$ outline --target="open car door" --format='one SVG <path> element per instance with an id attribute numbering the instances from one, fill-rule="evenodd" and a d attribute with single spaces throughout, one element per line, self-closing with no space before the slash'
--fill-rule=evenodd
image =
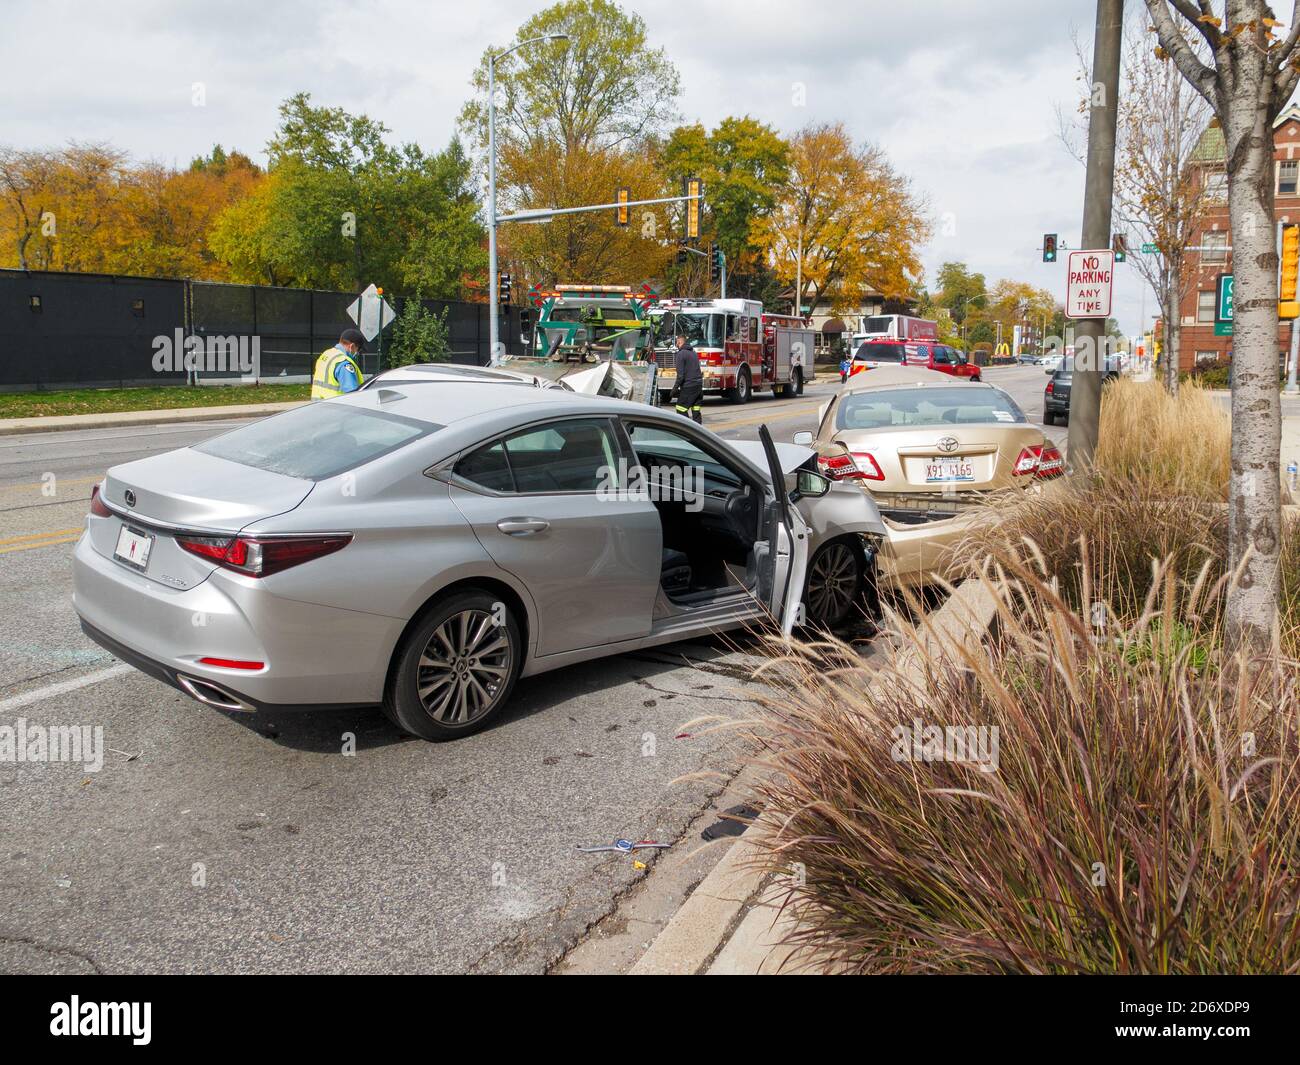
<path id="1" fill-rule="evenodd" d="M 808 564 L 809 532 L 804 521 L 790 500 L 781 463 L 767 426 L 760 425 L 759 433 L 773 490 L 773 498 L 768 502 L 763 515 L 763 535 L 768 547 L 766 557 L 760 561 L 759 580 L 759 594 L 774 618 L 779 619 L 783 634 L 789 635 L 799 619 Z"/>

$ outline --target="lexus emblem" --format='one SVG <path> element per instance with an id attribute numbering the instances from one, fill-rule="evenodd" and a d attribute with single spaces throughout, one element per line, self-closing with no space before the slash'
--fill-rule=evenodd
<path id="1" fill-rule="evenodd" d="M 133 490 L 127 489 L 124 493 L 124 499 L 125 503 L 128 508 L 134 508 L 136 504 L 136 496 Z M 943 442 L 939 445 L 942 447 Z M 954 445 L 957 442 L 953 441 Z"/>
<path id="2" fill-rule="evenodd" d="M 940 439 L 937 443 L 937 447 L 941 452 L 950 453 L 956 450 L 959 445 L 959 441 L 953 437 L 949 436 Z M 128 505 L 134 505 L 129 500 Z"/>

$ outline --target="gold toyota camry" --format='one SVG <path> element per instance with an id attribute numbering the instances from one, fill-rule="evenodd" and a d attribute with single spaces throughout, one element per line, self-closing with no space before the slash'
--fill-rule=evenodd
<path id="1" fill-rule="evenodd" d="M 854 481 L 875 498 L 888 532 L 881 558 L 881 574 L 899 585 L 920 585 L 955 573 L 955 548 L 979 518 L 980 506 L 991 494 L 1029 489 L 1064 473 L 1064 459 L 1056 447 L 1005 392 L 991 384 L 970 382 L 918 367 L 877 368 L 852 377 L 820 411 L 818 432 L 797 434 L 794 441 L 816 448 L 821 472 L 832 479 Z"/>

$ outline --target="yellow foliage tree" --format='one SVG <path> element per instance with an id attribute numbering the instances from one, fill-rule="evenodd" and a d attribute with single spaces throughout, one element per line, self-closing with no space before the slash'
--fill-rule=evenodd
<path id="1" fill-rule="evenodd" d="M 790 178 L 773 213 L 758 222 L 758 237 L 781 281 L 792 286 L 801 274 L 806 304 L 813 306 L 827 299 L 836 311 L 849 311 L 871 292 L 898 299 L 912 297 L 922 270 L 918 249 L 929 237 L 929 225 L 923 214 L 924 205 L 880 149 L 870 145 L 855 146 L 843 124 L 808 125 L 790 143 Z"/>

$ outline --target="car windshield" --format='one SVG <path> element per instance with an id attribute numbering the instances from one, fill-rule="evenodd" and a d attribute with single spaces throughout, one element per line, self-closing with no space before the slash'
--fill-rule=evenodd
<path id="1" fill-rule="evenodd" d="M 305 480 L 320 481 L 361 465 L 444 427 L 440 425 L 360 408 L 347 404 L 324 401 L 312 403 L 234 430 L 195 446 L 194 450 L 244 465 Z"/>
<path id="2" fill-rule="evenodd" d="M 962 387 L 908 388 L 851 392 L 843 396 L 836 411 L 836 428 L 848 430 L 919 426 L 982 423 L 1009 424 L 1026 422 L 1026 416 L 1007 394 L 995 388 L 966 385 Z"/>
<path id="3" fill-rule="evenodd" d="M 855 358 L 862 361 L 903 363 L 905 358 L 905 348 L 901 345 L 874 343 L 862 343 L 856 353 Z"/>

